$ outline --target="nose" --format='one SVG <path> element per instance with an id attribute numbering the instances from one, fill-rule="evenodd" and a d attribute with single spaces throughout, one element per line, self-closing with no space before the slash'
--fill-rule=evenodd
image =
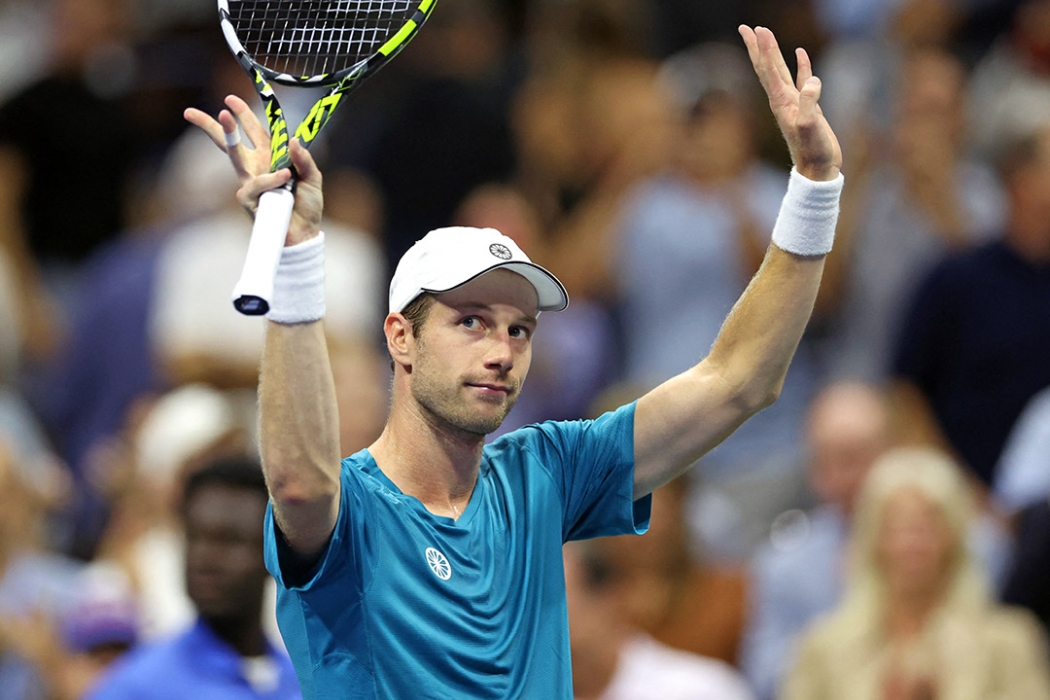
<path id="1" fill-rule="evenodd" d="M 501 330 L 490 335 L 485 357 L 485 368 L 497 371 L 502 374 L 507 372 L 513 367 L 514 359 L 514 354 L 511 337 L 506 330 Z"/>

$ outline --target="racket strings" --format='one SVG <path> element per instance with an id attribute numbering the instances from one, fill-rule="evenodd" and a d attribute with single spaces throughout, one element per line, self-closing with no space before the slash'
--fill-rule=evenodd
<path id="1" fill-rule="evenodd" d="M 230 20 L 246 51 L 255 62 L 271 70 L 297 76 L 317 76 L 343 71 L 370 57 L 413 16 L 417 3 L 412 0 L 229 0 Z"/>

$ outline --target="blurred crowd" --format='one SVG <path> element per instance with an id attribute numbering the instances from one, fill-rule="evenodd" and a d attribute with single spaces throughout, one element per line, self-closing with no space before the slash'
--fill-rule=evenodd
<path id="1" fill-rule="evenodd" d="M 371 444 L 385 421 L 389 374 L 381 332 L 389 274 L 400 255 L 430 228 L 452 224 L 498 227 L 564 281 L 573 301 L 566 312 L 543 316 L 526 390 L 501 431 L 539 420 L 589 418 L 637 396 L 702 358 L 762 258 L 787 182 L 787 154 L 735 28 L 740 22 L 772 27 L 792 66 L 794 46 L 806 47 L 823 82 L 822 107 L 843 145 L 845 183 L 839 227 L 815 313 L 779 400 L 657 494 L 650 534 L 574 544 L 565 553 L 577 697 L 583 699 L 1050 700 L 1050 7 L 1050 0 L 441 0 L 426 29 L 344 108 L 313 149 L 325 173 L 329 336 L 345 455 Z M 254 99 L 253 88 L 227 50 L 208 0 L 0 0 L 0 699 L 298 698 L 273 620 L 273 589 L 263 567 L 254 393 L 264 321 L 237 315 L 229 301 L 251 229 L 234 198 L 236 181 L 223 154 L 181 119 L 188 105 L 216 113 L 229 92 Z M 293 123 L 315 98 L 303 91 L 280 96 Z"/>

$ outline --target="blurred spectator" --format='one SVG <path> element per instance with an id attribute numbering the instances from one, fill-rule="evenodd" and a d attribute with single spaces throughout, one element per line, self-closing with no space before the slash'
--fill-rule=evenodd
<path id="1" fill-rule="evenodd" d="M 1050 471 L 1047 467 L 1047 461 L 1050 454 L 1050 388 L 1042 390 L 1031 399 L 1014 425 L 1007 440 L 996 468 L 993 493 L 996 504 L 1011 514 L 1047 499 L 1050 495 Z"/>
<path id="2" fill-rule="evenodd" d="M 742 680 L 731 667 L 723 663 L 666 647 L 631 627 L 621 616 L 608 582 L 614 575 L 614 565 L 592 548 L 592 542 L 571 542 L 563 548 L 573 672 L 573 689 L 576 700 L 703 700 L 748 700 L 751 696 Z"/>
<path id="3" fill-rule="evenodd" d="M 10 458 L 24 480 L 54 506 L 69 496 L 68 472 L 65 464 L 55 455 L 49 438 L 39 420 L 24 397 L 19 384 L 25 341 L 21 319 L 31 305 L 21 295 L 13 262 L 0 245 L 0 440 L 11 453 Z"/>
<path id="4" fill-rule="evenodd" d="M 263 562 L 261 525 L 269 495 L 258 462 L 233 458 L 211 462 L 193 473 L 186 482 L 181 504 L 187 546 L 185 581 L 198 615 L 197 622 L 175 638 L 140 647 L 120 660 L 87 696 L 93 700 L 149 700 L 197 698 L 204 700 L 268 699 L 279 700 L 301 697 L 290 661 L 269 644 L 260 621 L 265 582 L 268 578 Z"/>
<path id="5" fill-rule="evenodd" d="M 927 268 L 948 251 L 959 250 L 1000 235 L 1004 219 L 1006 202 L 993 169 L 967 156 L 969 134 L 963 119 L 967 77 L 960 62 L 942 49 L 925 49 L 909 54 L 900 67 L 893 126 L 884 146 L 878 133 L 869 134 L 871 154 L 860 161 L 854 159 L 833 258 L 839 258 L 845 270 L 825 283 L 842 287 L 835 296 L 841 298 L 827 348 L 827 362 L 833 377 L 882 382 L 889 370 L 892 339 L 897 336 L 903 308 Z"/>
<path id="6" fill-rule="evenodd" d="M 562 137 L 575 142 L 570 153 L 576 153 L 564 182 L 549 181 L 548 202 L 557 196 L 559 203 L 550 226 L 550 261 L 572 297 L 612 303 L 615 299 L 617 251 L 615 232 L 623 198 L 638 181 L 664 168 L 672 142 L 673 114 L 668 96 L 656 80 L 656 66 L 645 59 L 617 58 L 606 63 L 584 61 L 577 76 L 565 88 L 570 104 L 565 105 L 568 133 Z M 531 90 L 546 90 L 541 84 L 528 84 L 521 105 L 523 110 L 546 109 L 544 103 L 557 98 L 557 92 L 537 99 L 527 94 Z M 556 140 L 546 147 L 556 147 Z M 536 157 L 526 153 L 523 158 Z"/>
<path id="7" fill-rule="evenodd" d="M 36 660 L 27 658 L 27 648 L 19 645 L 24 630 L 57 625 L 68 603 L 76 594 L 81 564 L 48 550 L 46 537 L 45 498 L 23 474 L 12 458 L 12 451 L 0 440 L 0 687 L 4 700 L 41 700 L 45 697 L 46 677 L 31 662 Z"/>
<path id="8" fill-rule="evenodd" d="M 12 95 L 0 109 L 0 243 L 16 265 L 19 287 L 32 305 L 24 317 L 27 348 L 37 357 L 46 356 L 53 346 L 56 320 L 41 291 L 42 281 L 63 305 L 74 293 L 70 271 L 103 242 L 117 236 L 125 227 L 128 181 L 137 156 L 136 134 L 119 96 L 130 87 L 129 6 L 126 0 L 55 0 L 50 4 L 52 38 L 47 74 Z"/>
<path id="9" fill-rule="evenodd" d="M 1040 390 L 1050 385 L 1050 276 L 1050 124 L 1030 136 L 1015 141 L 1000 157 L 1000 168 L 1009 199 L 1008 218 L 1002 239 L 969 251 L 946 257 L 923 281 L 910 306 L 892 364 L 904 424 L 914 432 L 910 439 L 946 441 L 964 465 L 987 487 L 994 481 L 996 464 L 1009 433 L 1028 401 Z"/>
<path id="10" fill-rule="evenodd" d="M 385 69 L 380 80 L 370 83 L 348 115 L 346 135 L 330 142 L 332 164 L 340 168 L 357 168 L 373 178 L 385 205 L 386 222 L 381 238 L 386 256 L 383 266 L 392 271 L 401 255 L 430 229 L 450 224 L 456 206 L 477 184 L 508 178 L 514 169 L 514 152 L 507 117 L 511 86 L 506 18 L 489 0 L 443 0 L 442 9 L 429 19 L 425 28 L 398 59 Z"/>
<path id="11" fill-rule="evenodd" d="M 911 53 L 929 50 L 950 50 L 959 27 L 981 2 L 963 2 L 952 0 L 814 0 L 814 15 L 827 33 L 828 41 L 816 66 L 816 74 L 821 75 L 826 88 L 822 106 L 829 120 L 841 134 L 845 145 L 853 142 L 857 130 L 873 130 L 877 133 L 886 133 L 892 120 L 893 104 L 899 87 L 901 65 Z"/>
<path id="12" fill-rule="evenodd" d="M 92 454 L 119 433 L 136 398 L 164 387 L 145 332 L 153 287 L 152 270 L 159 242 L 155 236 L 124 240 L 99 252 L 82 270 L 81 285 L 84 294 L 73 315 L 68 340 L 49 365 L 36 407 L 55 442 L 55 447 L 69 465 L 73 478 L 72 499 L 67 508 L 70 526 L 63 548 L 81 558 L 91 559 L 105 520 L 104 501 L 89 479 Z"/>
<path id="13" fill-rule="evenodd" d="M 6 0 L 0 4 L 0 102 L 6 101 L 10 94 L 38 78 L 45 69 L 50 45 L 50 27 L 48 22 L 50 6 L 49 0 Z"/>
<path id="14" fill-rule="evenodd" d="M 94 476 L 112 508 L 96 556 L 117 564 L 131 579 L 139 598 L 142 635 L 147 640 L 167 636 L 191 623 L 195 615 L 183 581 L 185 551 L 177 507 L 183 482 L 202 462 L 222 454 L 243 454 L 250 449 L 249 431 L 254 421 L 254 395 L 239 396 L 200 385 L 186 385 L 149 401 L 143 399 L 131 410 L 127 434 L 98 453 Z"/>
<path id="15" fill-rule="evenodd" d="M 851 567 L 842 605 L 804 635 L 781 697 L 785 700 L 849 700 L 853 698 L 882 698 L 897 700 L 947 700 L 994 697 L 1039 700 L 1050 698 L 1050 669 L 1047 665 L 1047 644 L 1036 622 L 1026 611 L 999 607 L 991 598 L 981 572 L 965 544 L 972 494 L 958 466 L 941 453 L 928 448 L 889 451 L 872 469 L 858 501 L 851 540 Z"/>
<path id="16" fill-rule="evenodd" d="M 116 568 L 103 564 L 90 564 L 77 573 L 70 598 L 56 620 L 40 612 L 26 618 L 0 621 L 0 637 L 33 665 L 39 673 L 49 700 L 80 700 L 87 689 L 118 659 L 136 643 L 138 633 L 135 600 L 126 577 Z M 19 698 L 17 689 L 1 684 L 5 698 Z"/>
<path id="17" fill-rule="evenodd" d="M 1037 616 L 1046 631 L 1050 633 L 1050 540 L 1050 496 L 1024 508 L 1017 517 L 1016 537 L 1017 543 L 1013 566 L 1007 578 L 1002 597 L 1004 603 L 1028 608 Z"/>
<path id="18" fill-rule="evenodd" d="M 741 667 L 758 699 L 771 700 L 787 668 L 793 642 L 815 618 L 832 610 L 841 598 L 850 521 L 857 496 L 874 461 L 890 446 L 890 411 L 884 395 L 873 386 L 850 382 L 829 385 L 819 393 L 808 410 L 806 433 L 809 485 L 818 505 L 810 512 L 788 511 L 775 521 L 771 539 L 760 547 L 751 562 L 748 619 L 741 652 Z"/>
<path id="19" fill-rule="evenodd" d="M 741 640 L 748 583 L 741 568 L 703 563 L 703 554 L 693 542 L 686 526 L 686 512 L 688 479 L 678 478 L 653 492 L 654 508 L 649 530 L 644 537 L 612 537 L 593 542 L 594 552 L 609 564 L 610 571 L 606 585 L 619 610 L 631 625 L 663 645 L 735 665 Z"/>
<path id="20" fill-rule="evenodd" d="M 985 155 L 991 156 L 1006 143 L 1039 127 L 1050 111 L 1050 0 L 1024 0 L 1017 3 L 1012 22 L 974 69 L 970 109 L 976 143 Z"/>
<path id="21" fill-rule="evenodd" d="M 574 300 L 585 298 L 609 303 L 612 287 L 609 276 L 616 252 L 609 242 L 623 193 L 638 180 L 663 168 L 673 145 L 673 110 L 666 90 L 655 80 L 658 66 L 646 49 L 646 5 L 636 0 L 578 0 L 567 3 L 539 3 L 530 40 L 531 71 L 515 95 L 511 120 L 517 149 L 518 183 L 540 214 L 541 230 L 548 233 L 548 253 L 553 271 L 562 279 Z"/>

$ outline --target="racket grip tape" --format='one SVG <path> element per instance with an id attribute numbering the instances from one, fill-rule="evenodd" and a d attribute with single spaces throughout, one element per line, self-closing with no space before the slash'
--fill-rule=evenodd
<path id="1" fill-rule="evenodd" d="M 294 206 L 294 194 L 291 189 L 285 187 L 263 193 L 260 198 L 243 269 L 239 280 L 234 288 L 232 296 L 234 307 L 242 314 L 253 316 L 266 314 L 272 305 L 274 280 L 285 242 Z"/>

